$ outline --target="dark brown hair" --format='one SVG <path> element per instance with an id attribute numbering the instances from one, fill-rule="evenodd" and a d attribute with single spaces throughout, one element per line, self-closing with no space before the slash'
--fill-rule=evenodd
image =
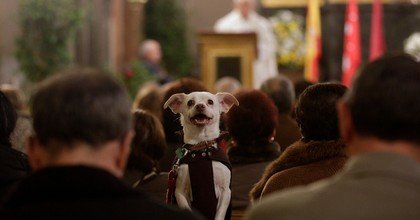
<path id="1" fill-rule="evenodd" d="M 239 106 L 233 106 L 226 115 L 226 124 L 229 132 L 238 144 L 250 145 L 248 144 L 266 143 L 273 134 L 277 119 L 278 111 L 272 100 L 263 92 L 256 90 L 242 90 L 235 94 L 235 96 L 239 102 Z"/>
<path id="2" fill-rule="evenodd" d="M 41 144 L 48 148 L 50 141 L 65 143 L 69 148 L 73 142 L 84 142 L 94 147 L 98 147 L 102 144 L 109 141 L 116 140 L 120 138 L 131 129 L 131 123 L 130 100 L 126 92 L 120 84 L 108 74 L 94 70 L 81 70 L 75 69 L 64 73 L 60 73 L 42 83 L 32 97 L 31 111 L 33 116 L 33 124 L 35 133 Z"/>
<path id="3" fill-rule="evenodd" d="M 350 110 L 354 127 L 358 134 L 366 136 L 371 136 L 390 141 L 403 140 L 415 143 L 420 144 L 420 119 L 419 115 L 420 111 L 420 104 L 419 100 L 420 90 L 420 63 L 408 54 L 398 54 L 396 55 L 388 55 L 370 63 L 365 67 L 357 77 L 350 92 L 346 96 L 346 103 Z"/>
<path id="4" fill-rule="evenodd" d="M 314 140 L 321 141 L 332 140 L 336 140 L 340 138 L 340 135 L 338 125 L 338 119 L 336 105 L 339 99 L 343 97 L 347 89 L 345 86 L 337 83 L 319 83 L 321 84 L 316 84 L 309 87 L 302 93 L 299 99 L 295 110 L 296 112 L 296 120 L 301 130 L 302 135 L 306 141 Z"/>
<path id="5" fill-rule="evenodd" d="M 133 139 L 132 146 L 131 144 L 132 150 L 127 167 L 129 169 L 138 169 L 142 171 L 147 174 L 147 173 L 151 172 L 154 168 L 158 169 L 158 161 L 163 157 L 166 147 L 165 136 L 162 125 L 158 118 L 152 114 L 146 111 L 142 110 L 136 110 L 133 114 L 133 127 L 136 133 Z"/>
<path id="6" fill-rule="evenodd" d="M 0 145 L 11 147 L 10 138 L 10 136 L 14 129 L 16 124 L 17 118 L 17 113 L 13 106 L 9 100 L 5 95 L 4 93 L 0 91 Z"/>

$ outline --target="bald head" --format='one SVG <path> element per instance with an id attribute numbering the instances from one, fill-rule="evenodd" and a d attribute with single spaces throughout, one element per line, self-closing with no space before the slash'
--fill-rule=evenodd
<path id="1" fill-rule="evenodd" d="M 248 18 L 251 12 L 255 10 L 256 2 L 255 0 L 233 0 L 234 6 L 235 9 L 239 11 L 244 18 Z"/>
<path id="2" fill-rule="evenodd" d="M 141 45 L 139 49 L 139 51 L 141 58 L 148 61 L 152 63 L 159 64 L 161 60 L 162 56 L 160 43 L 159 42 L 155 40 L 149 39 L 150 40 L 145 40 Z"/>

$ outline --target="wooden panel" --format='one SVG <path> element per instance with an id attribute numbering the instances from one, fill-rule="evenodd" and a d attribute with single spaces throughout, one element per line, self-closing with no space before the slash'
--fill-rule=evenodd
<path id="1" fill-rule="evenodd" d="M 241 81 L 244 88 L 253 88 L 253 64 L 257 56 L 257 50 L 256 45 L 257 39 L 256 34 L 226 34 L 206 33 L 202 33 L 198 35 L 199 44 L 201 71 L 201 79 L 207 88 L 214 88 L 214 85 L 218 78 L 217 73 L 217 59 L 221 57 L 238 57 L 241 61 Z"/>

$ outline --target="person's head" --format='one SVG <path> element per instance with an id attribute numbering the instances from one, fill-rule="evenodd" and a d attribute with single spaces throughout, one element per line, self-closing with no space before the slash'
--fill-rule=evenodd
<path id="1" fill-rule="evenodd" d="M 136 134 L 133 139 L 131 146 L 132 150 L 130 155 L 130 159 L 127 166 L 127 169 L 138 169 L 146 174 L 150 172 L 154 169 L 159 169 L 158 165 L 158 161 L 163 157 L 166 147 L 165 135 L 162 124 L 157 117 L 150 113 L 144 110 L 138 109 L 133 114 L 133 127 Z"/>
<path id="2" fill-rule="evenodd" d="M 142 109 L 147 111 L 158 117 L 160 120 L 162 117 L 162 105 L 161 107 L 162 99 L 162 95 L 160 86 L 156 83 L 146 83 L 139 89 L 134 101 L 133 102 L 133 110 Z"/>
<path id="3" fill-rule="evenodd" d="M 291 81 L 286 77 L 282 75 L 280 75 L 269 79 L 262 84 L 261 89 L 264 92 L 273 100 L 280 114 L 290 114 L 292 110 L 295 99 L 295 94 L 293 85 Z"/>
<path id="4" fill-rule="evenodd" d="M 222 92 L 233 93 L 237 91 L 237 90 L 241 88 L 241 83 L 236 79 L 232 77 L 221 77 L 215 84 L 215 88 L 216 92 Z"/>
<path id="5" fill-rule="evenodd" d="M 242 90 L 235 94 L 235 96 L 240 104 L 239 106 L 233 106 L 226 115 L 226 125 L 230 134 L 239 145 L 267 144 L 274 135 L 278 112 L 272 100 L 263 92 L 256 90 Z"/>
<path id="6" fill-rule="evenodd" d="M 355 79 L 352 89 L 348 93 L 339 105 L 340 119 L 340 127 L 343 138 L 350 143 L 350 149 L 353 153 L 362 152 L 369 149 L 355 149 L 360 146 L 361 140 L 375 140 L 381 143 L 389 143 L 391 147 L 380 150 L 400 150 L 398 143 L 410 143 L 407 145 L 417 145 L 417 151 L 420 151 L 420 116 L 419 118 L 420 108 L 419 96 L 420 92 L 420 63 L 407 54 L 386 56 L 372 62 L 365 66 Z"/>
<path id="7" fill-rule="evenodd" d="M 155 40 L 149 39 L 147 40 L 146 40 L 141 44 L 139 49 L 140 57 L 143 59 L 155 64 L 159 64 L 161 62 L 162 56 L 161 47 L 159 42 Z"/>
<path id="8" fill-rule="evenodd" d="M 73 165 L 85 165 L 99 167 L 109 171 L 117 176 L 122 176 L 130 148 L 131 139 L 133 135 L 130 106 L 130 100 L 125 90 L 112 76 L 102 72 L 91 70 L 82 70 L 74 69 L 54 76 L 44 81 L 38 88 L 31 98 L 31 111 L 33 118 L 34 136 L 29 137 L 28 146 L 28 153 L 31 165 L 35 170 L 50 166 Z"/>
<path id="9" fill-rule="evenodd" d="M 345 86 L 335 83 L 319 83 L 321 84 L 316 84 L 309 87 L 302 93 L 299 99 L 295 110 L 296 114 L 296 120 L 301 130 L 304 140 L 309 141 L 313 140 L 318 141 L 336 140 L 340 139 L 340 134 L 338 126 L 338 119 L 336 107 L 338 101 L 345 93 L 347 89 Z"/>
<path id="10" fill-rule="evenodd" d="M 165 88 L 163 88 L 163 101 L 161 104 L 162 109 L 165 101 L 169 99 L 173 95 L 179 93 L 183 93 L 188 94 L 192 92 L 204 91 L 208 91 L 206 87 L 198 80 L 191 78 L 182 78 L 182 79 L 174 81 L 165 85 Z M 163 124 L 166 136 L 167 142 L 179 142 L 182 140 L 182 136 L 179 135 L 175 132 L 181 131 L 182 127 L 180 121 L 179 115 L 175 114 L 168 108 L 163 110 Z"/>
<path id="11" fill-rule="evenodd" d="M 253 10 L 254 12 L 256 5 L 256 1 L 254 0 L 233 0 L 234 5 L 235 9 L 239 11 L 244 18 L 248 18 L 248 17 Z"/>
<path id="12" fill-rule="evenodd" d="M 17 113 L 14 107 L 7 97 L 6 97 L 4 93 L 0 91 L 0 145 L 11 147 L 10 136 L 14 129 L 16 124 L 17 118 Z"/>

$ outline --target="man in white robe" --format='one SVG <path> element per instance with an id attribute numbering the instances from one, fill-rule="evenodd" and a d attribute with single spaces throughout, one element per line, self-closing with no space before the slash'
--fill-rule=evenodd
<path id="1" fill-rule="evenodd" d="M 216 32 L 225 33 L 246 33 L 253 32 L 257 34 L 258 42 L 258 58 L 254 63 L 254 88 L 258 89 L 264 81 L 278 74 L 276 58 L 276 54 L 277 44 L 272 27 L 269 21 L 255 12 L 255 0 L 233 0 L 234 8 L 231 12 L 217 21 L 214 27 Z"/>

